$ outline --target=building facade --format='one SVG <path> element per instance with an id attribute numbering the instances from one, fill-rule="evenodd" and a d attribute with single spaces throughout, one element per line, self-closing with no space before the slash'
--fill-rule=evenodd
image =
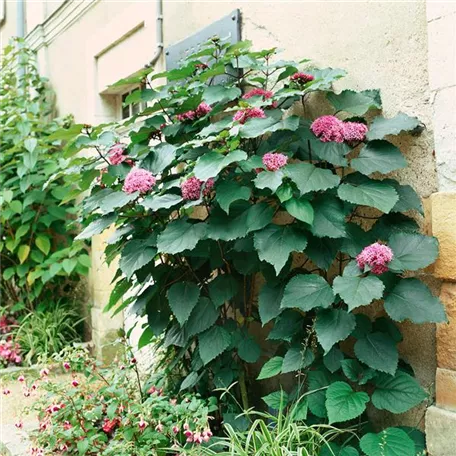
<path id="1" fill-rule="evenodd" d="M 331 2 L 322 0 L 310 2 L 223 1 L 119 0 L 0 0 L 0 35 L 3 47 L 11 36 L 21 35 L 37 52 L 41 73 L 49 78 L 56 95 L 59 115 L 74 114 L 76 122 L 94 124 L 121 119 L 129 116 L 134 108 L 122 109 L 122 101 L 135 86 L 113 90 L 108 87 L 118 80 L 132 75 L 154 60 L 157 71 L 165 69 L 166 48 L 236 10 L 240 9 L 242 39 L 251 39 L 257 49 L 276 47 L 284 49 L 283 58 L 310 58 L 318 65 L 345 68 L 349 76 L 337 83 L 337 90 L 381 88 L 385 116 L 393 116 L 401 111 L 420 118 L 427 127 L 419 138 L 404 138 L 401 147 L 406 153 L 410 167 L 396 174 L 400 180 L 415 187 L 425 203 L 426 213 L 423 229 L 440 240 L 440 257 L 433 269 L 423 272 L 423 278 L 441 298 L 447 309 L 450 324 L 421 326 L 403 324 L 405 339 L 401 347 L 402 355 L 410 362 L 422 384 L 435 392 L 435 404 L 428 407 L 426 413 L 426 427 L 429 451 L 434 456 L 454 456 L 453 439 L 456 432 L 456 228 L 456 27 L 456 2 L 423 0 L 404 2 Z M 92 241 L 92 269 L 90 281 L 93 342 L 100 356 L 105 356 L 105 342 L 115 338 L 116 330 L 123 325 L 123 317 L 110 318 L 101 312 L 108 300 L 113 269 L 107 267 L 103 260 L 103 245 L 106 235 L 100 235 Z M 397 416 L 397 423 L 416 425 L 416 413 L 412 416 Z"/>

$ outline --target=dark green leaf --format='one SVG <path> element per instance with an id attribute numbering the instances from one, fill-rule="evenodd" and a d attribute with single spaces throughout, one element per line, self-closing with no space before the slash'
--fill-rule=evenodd
<path id="1" fill-rule="evenodd" d="M 281 356 L 276 356 L 267 361 L 263 366 L 257 378 L 257 380 L 267 379 L 279 374 L 282 370 L 283 360 L 284 360 Z"/>
<path id="2" fill-rule="evenodd" d="M 228 331 L 220 326 L 214 326 L 211 328 L 199 335 L 199 350 L 201 358 L 204 364 L 207 364 L 226 350 L 231 345 L 231 336 Z"/>
<path id="3" fill-rule="evenodd" d="M 219 307 L 227 301 L 231 300 L 237 293 L 238 289 L 238 283 L 236 279 L 230 275 L 220 275 L 210 282 L 208 286 L 209 290 L 209 294 L 213 303 L 214 303 L 216 307 Z"/>
<path id="4" fill-rule="evenodd" d="M 428 396 L 421 387 L 416 379 L 401 371 L 397 371 L 395 377 L 385 374 L 381 374 L 374 379 L 374 383 L 376 387 L 372 397 L 372 401 L 375 407 L 382 410 L 387 410 L 393 413 L 403 413 L 407 411 L 425 400 Z"/>
<path id="5" fill-rule="evenodd" d="M 270 407 L 275 410 L 280 410 L 284 408 L 285 408 L 288 403 L 288 395 L 285 391 L 281 390 L 282 391 L 276 391 L 266 396 L 262 397 L 263 401 Z"/>
<path id="6" fill-rule="evenodd" d="M 150 238 L 144 240 L 142 239 L 135 239 L 128 241 L 122 251 L 119 266 L 123 273 L 130 279 L 135 272 L 147 264 L 153 261 L 157 253 L 157 249 L 155 247 L 155 236 L 151 236 Z"/>
<path id="7" fill-rule="evenodd" d="M 271 224 L 262 230 L 255 233 L 254 238 L 254 244 L 260 259 L 273 265 L 277 274 L 282 270 L 292 252 L 302 252 L 307 245 L 307 239 L 304 233 L 298 229 L 291 226 L 283 226 Z"/>
<path id="8" fill-rule="evenodd" d="M 145 198 L 140 204 L 144 207 L 154 212 L 160 209 L 167 209 L 172 207 L 178 204 L 183 200 L 181 196 L 172 194 L 166 194 L 160 196 L 156 195 Z"/>
<path id="9" fill-rule="evenodd" d="M 308 311 L 314 308 L 321 307 L 328 307 L 334 301 L 334 296 L 331 288 L 327 282 L 321 276 L 314 274 L 310 274 L 306 275 L 302 274 L 294 277 L 290 280 L 285 288 L 284 295 L 281 304 L 281 308 L 298 308 L 304 311 Z"/>
<path id="10" fill-rule="evenodd" d="M 314 220 L 311 228 L 312 234 L 317 237 L 342 238 L 346 236 L 346 229 L 345 214 L 342 202 L 337 198 L 325 195 L 317 198 L 313 201 L 314 215 Z"/>
<path id="11" fill-rule="evenodd" d="M 363 436 L 360 441 L 360 446 L 363 452 L 368 456 L 415 456 L 415 445 L 412 439 L 403 430 L 396 428 L 387 428 L 377 434 L 369 433 Z"/>
<path id="12" fill-rule="evenodd" d="M 273 286 L 267 283 L 266 282 L 261 289 L 258 300 L 259 302 L 259 313 L 261 321 L 263 326 L 271 320 L 275 318 L 280 314 L 281 310 L 280 305 L 283 297 L 283 293 L 284 289 L 283 286 Z"/>
<path id="13" fill-rule="evenodd" d="M 326 353 L 338 342 L 347 338 L 355 328 L 356 323 L 355 316 L 342 309 L 327 309 L 319 312 L 315 324 L 315 329 L 318 340 L 321 346 L 322 346 Z"/>
<path id="14" fill-rule="evenodd" d="M 89 224 L 75 239 L 78 240 L 88 239 L 93 236 L 101 233 L 113 223 L 117 220 L 117 214 L 108 214 L 97 219 Z"/>
<path id="15" fill-rule="evenodd" d="M 408 270 L 415 271 L 431 264 L 437 259 L 439 252 L 439 246 L 436 238 L 415 233 L 393 233 L 389 239 L 388 244 L 393 251 L 394 255 L 393 259 L 389 264 L 389 268 L 394 271 L 401 271 Z"/>
<path id="16" fill-rule="evenodd" d="M 327 270 L 335 259 L 336 255 L 340 248 L 341 244 L 340 240 L 327 238 L 320 238 L 308 235 L 308 245 L 305 252 L 312 261 L 318 267 L 322 269 Z"/>
<path id="17" fill-rule="evenodd" d="M 354 169 L 366 175 L 376 172 L 380 172 L 386 174 L 392 171 L 403 168 L 407 166 L 407 162 L 401 152 L 397 147 L 385 140 L 375 140 L 367 143 L 361 150 L 357 158 L 352 159 L 350 166 Z"/>
<path id="18" fill-rule="evenodd" d="M 376 139 L 382 139 L 388 135 L 397 135 L 404 131 L 412 131 L 416 129 L 420 126 L 419 120 L 415 117 L 411 117 L 403 113 L 398 113 L 394 118 L 386 119 L 381 116 L 376 117 L 370 126 L 366 136 L 369 141 Z"/>
<path id="19" fill-rule="evenodd" d="M 325 190 L 332 188 L 338 185 L 340 181 L 340 178 L 330 170 L 318 168 L 311 164 L 307 163 L 300 163 L 296 164 L 290 164 L 283 168 L 284 174 L 290 178 L 296 185 L 302 195 L 306 194 L 310 192 Z"/>
<path id="20" fill-rule="evenodd" d="M 312 370 L 308 372 L 308 387 L 309 393 L 308 398 L 309 408 L 314 415 L 321 418 L 327 418 L 327 412 L 325 404 L 326 400 L 326 389 L 324 388 L 331 384 L 332 378 L 328 371 L 324 370 Z"/>
<path id="21" fill-rule="evenodd" d="M 233 100 L 241 96 L 241 90 L 236 87 L 226 87 L 222 85 L 215 85 L 213 86 L 208 86 L 204 91 L 203 95 L 203 99 L 206 103 L 210 104 L 221 103 L 225 103 Z"/>
<path id="22" fill-rule="evenodd" d="M 370 275 L 366 277 L 360 277 L 338 276 L 334 279 L 333 286 L 334 293 L 338 294 L 348 306 L 349 312 L 358 307 L 370 304 L 373 300 L 382 298 L 383 294 L 384 286 L 381 280 L 377 277 Z"/>
<path id="23" fill-rule="evenodd" d="M 307 199 L 300 197 L 302 198 L 292 198 L 287 200 L 284 205 L 288 213 L 297 219 L 310 225 L 313 223 L 314 215 L 313 207 Z"/>
<path id="24" fill-rule="evenodd" d="M 180 219 L 169 223 L 163 232 L 158 236 L 157 245 L 159 252 L 173 254 L 179 253 L 185 250 L 190 250 L 194 248 L 200 239 L 201 240 L 205 235 L 207 226 L 203 223 L 194 223 L 196 224 L 189 223 L 183 219 Z"/>
<path id="25" fill-rule="evenodd" d="M 240 200 L 249 200 L 251 194 L 251 190 L 249 187 L 240 185 L 234 181 L 225 181 L 217 185 L 216 190 L 216 199 L 222 209 L 228 214 L 229 214 L 230 205 L 234 202 Z"/>
<path id="26" fill-rule="evenodd" d="M 362 362 L 372 368 L 389 374 L 394 375 L 396 371 L 398 363 L 398 352 L 395 342 L 386 334 L 378 332 L 374 332 L 365 336 L 364 338 L 360 339 L 355 343 L 354 350 L 357 358 Z"/>
<path id="27" fill-rule="evenodd" d="M 289 310 L 285 310 L 276 318 L 273 329 L 271 331 L 268 336 L 268 340 L 284 340 L 290 342 L 294 335 L 300 331 L 302 327 L 303 323 L 303 319 L 299 312 Z"/>
<path id="28" fill-rule="evenodd" d="M 286 373 L 297 371 L 302 369 L 308 366 L 312 363 L 314 359 L 314 355 L 311 349 L 306 348 L 298 346 L 292 346 L 287 352 L 284 357 L 281 372 L 285 374 Z"/>
<path id="29" fill-rule="evenodd" d="M 193 309 L 194 309 L 198 302 L 200 294 L 200 289 L 195 283 L 189 282 L 182 282 L 172 285 L 169 289 L 167 295 L 170 307 L 178 322 L 182 325 L 188 320 Z"/>
<path id="30" fill-rule="evenodd" d="M 346 359 L 341 362 L 342 369 L 347 378 L 353 382 L 360 383 L 358 384 L 363 385 L 376 376 L 377 374 L 373 369 L 369 368 L 365 368 L 355 359 Z"/>
<path id="31" fill-rule="evenodd" d="M 221 171 L 232 163 L 241 161 L 247 159 L 247 154 L 241 150 L 236 150 L 225 155 L 213 151 L 209 152 L 198 158 L 194 171 L 195 177 L 203 181 L 205 181 L 212 177 L 216 177 Z"/>
<path id="32" fill-rule="evenodd" d="M 144 159 L 141 163 L 141 167 L 149 171 L 155 175 L 159 174 L 169 166 L 174 160 L 176 156 L 176 147 L 170 144 L 166 143 L 161 143 L 153 148 L 151 151 Z"/>
<path id="33" fill-rule="evenodd" d="M 257 362 L 261 354 L 261 348 L 251 335 L 246 337 L 242 338 L 237 347 L 238 352 L 238 356 L 244 361 L 249 363 L 253 363 Z"/>
<path id="34" fill-rule="evenodd" d="M 205 297 L 200 297 L 198 303 L 191 312 L 190 316 L 186 324 L 187 332 L 189 337 L 200 333 L 206 330 L 215 324 L 219 316 L 219 312 L 209 298 Z"/>
<path id="35" fill-rule="evenodd" d="M 337 111 L 343 111 L 348 112 L 357 116 L 361 116 L 371 109 L 381 109 L 381 99 L 379 90 L 365 90 L 360 92 L 356 92 L 351 90 L 345 90 L 338 94 L 331 92 L 327 93 L 327 98 Z"/>
<path id="36" fill-rule="evenodd" d="M 384 305 L 385 309 L 392 319 L 396 321 L 403 321 L 407 319 L 418 324 L 429 322 L 434 323 L 446 322 L 447 320 L 444 307 L 439 299 L 432 294 L 427 286 L 416 278 L 408 278 L 406 279 L 401 279 L 391 292 L 387 294 Z"/>
<path id="37" fill-rule="evenodd" d="M 328 353 L 323 356 L 323 362 L 325 366 L 332 374 L 341 368 L 341 363 L 344 359 L 344 354 L 340 349 L 335 346 L 333 346 Z"/>

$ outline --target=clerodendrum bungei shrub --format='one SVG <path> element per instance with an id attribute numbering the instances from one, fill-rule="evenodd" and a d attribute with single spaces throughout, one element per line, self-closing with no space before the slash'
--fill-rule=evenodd
<path id="1" fill-rule="evenodd" d="M 87 239 L 115 223 L 117 229 L 108 242 L 107 258 L 121 255 L 117 280 L 108 308 L 118 310 L 131 303 L 137 314 L 149 316 L 142 340 L 159 340 L 169 352 L 166 365 L 168 377 L 184 389 L 196 389 L 204 394 L 237 381 L 239 398 L 246 410 L 251 405 L 261 380 L 287 373 L 298 374 L 298 387 L 293 391 L 271 393 L 262 399 L 273 409 L 308 390 L 313 391 L 302 403 L 302 416 L 328 423 L 346 422 L 362 416 L 369 401 L 378 409 L 401 414 L 425 400 L 427 396 L 397 351 L 402 335 L 396 323 L 407 320 L 417 323 L 446 321 L 444 308 L 423 282 L 409 274 L 430 265 L 438 255 L 437 240 L 420 234 L 416 218 L 422 211 L 420 199 L 412 188 L 384 175 L 408 165 L 405 158 L 391 140 L 397 134 L 419 134 L 423 128 L 418 119 L 401 113 L 391 119 L 380 116 L 381 102 L 379 90 L 333 92 L 332 83 L 346 75 L 341 69 L 314 69 L 308 62 L 274 61 L 275 49 L 254 53 L 247 42 L 228 46 L 215 38 L 176 69 L 146 77 L 151 70 L 119 84 L 148 81 L 150 87 L 134 92 L 127 103 L 148 102 L 147 108 L 126 123 L 134 124 L 127 141 L 119 142 L 114 125 L 74 127 L 68 149 L 71 153 L 82 148 L 97 148 L 98 155 L 80 167 L 74 180 L 91 193 L 83 202 L 85 228 L 79 238 Z M 401 455 L 415 455 L 412 440 L 400 429 L 389 429 L 378 435 L 370 434 L 360 442 L 365 455 L 376 455 L 378 445 L 400 445 Z M 384 315 L 374 321 L 362 313 L 362 307 L 374 303 L 384 306 Z M 253 364 L 271 351 L 276 354 L 264 364 L 257 379 Z M 167 84 L 156 88 L 150 81 L 167 78 Z M 119 306 L 118 301 L 128 290 L 133 296 Z M 327 114 L 319 117 L 309 115 L 315 108 Z"/>

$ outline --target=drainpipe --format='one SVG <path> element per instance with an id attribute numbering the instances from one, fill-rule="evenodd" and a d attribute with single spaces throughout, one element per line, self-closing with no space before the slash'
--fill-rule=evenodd
<path id="1" fill-rule="evenodd" d="M 17 31 L 16 35 L 20 38 L 24 38 L 25 36 L 25 5 L 24 0 L 16 0 L 17 8 Z"/>
<path id="2" fill-rule="evenodd" d="M 157 42 L 156 51 L 150 62 L 145 67 L 153 67 L 157 62 L 161 55 L 163 51 L 164 46 L 163 41 L 163 5 L 162 0 L 156 0 L 156 15 L 157 13 L 156 22 L 156 40 Z"/>

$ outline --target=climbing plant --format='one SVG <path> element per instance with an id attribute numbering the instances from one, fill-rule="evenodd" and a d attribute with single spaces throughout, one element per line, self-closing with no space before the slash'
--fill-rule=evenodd
<path id="1" fill-rule="evenodd" d="M 63 133 L 69 155 L 84 148 L 94 148 L 97 154 L 79 167 L 72 181 L 91 193 L 83 202 L 84 229 L 78 238 L 87 239 L 114 224 L 116 228 L 105 249 L 108 260 L 120 255 L 116 282 L 107 310 L 117 312 L 131 304 L 135 313 L 149 317 L 140 344 L 159 340 L 172 356 L 167 358 L 168 380 L 173 379 L 182 390 L 195 389 L 203 393 L 238 382 L 237 393 L 245 410 L 251 405 L 257 386 L 265 379 L 289 373 L 299 374 L 294 391 L 276 391 L 262 398 L 271 409 L 284 406 L 305 391 L 315 391 L 304 398 L 299 416 L 336 424 L 360 418 L 369 402 L 378 409 L 401 414 L 425 400 L 427 395 L 396 348 L 403 337 L 397 323 L 407 320 L 418 323 L 446 321 L 443 307 L 427 286 L 412 274 L 434 262 L 439 252 L 435 238 L 421 234 L 417 220 L 422 211 L 420 199 L 412 187 L 384 175 L 408 165 L 393 138 L 400 134 L 419 135 L 424 127 L 417 118 L 401 113 L 388 119 L 381 115 L 381 98 L 378 90 L 335 92 L 332 84 L 346 75 L 344 70 L 315 68 L 307 59 L 299 62 L 275 60 L 276 49 L 253 52 L 248 41 L 230 45 L 215 38 L 175 69 L 156 74 L 149 69 L 118 84 L 146 83 L 147 87 L 130 94 L 125 103 L 147 102 L 145 109 L 125 123 L 131 126 L 127 139 L 118 139 L 117 124 L 94 127 L 79 125 Z M 382 445 L 395 454 L 415 456 L 413 441 L 402 429 L 386 429 L 383 435 L 368 434 L 362 441 L 362 449 L 367 456 L 377 456 Z M 384 308 L 382 316 L 372 319 L 363 313 L 363 307 L 373 303 Z M 256 363 L 265 359 L 265 348 L 274 354 L 257 373 Z M 128 291 L 131 297 L 118 303 Z M 165 85 L 156 84 L 165 77 Z"/>

